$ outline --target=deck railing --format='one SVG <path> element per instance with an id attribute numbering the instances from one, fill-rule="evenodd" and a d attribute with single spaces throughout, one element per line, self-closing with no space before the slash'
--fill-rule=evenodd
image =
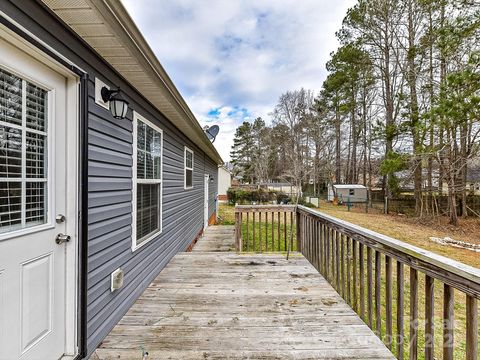
<path id="1" fill-rule="evenodd" d="M 297 251 L 297 241 L 295 229 L 296 218 L 295 220 L 296 207 L 292 205 L 236 205 L 235 210 L 236 236 L 236 249 L 242 251 L 265 252 L 272 252 L 287 251 L 289 241 L 291 251 Z"/>
<path id="2" fill-rule="evenodd" d="M 236 229 L 237 249 L 242 251 L 263 251 L 260 235 L 255 235 L 245 243 L 245 235 L 252 232 L 248 229 L 252 220 L 254 229 L 262 226 L 255 223 L 255 215 L 249 220 L 250 214 L 257 214 L 261 224 L 261 214 L 274 212 L 290 216 L 290 231 L 294 231 L 292 249 L 300 251 L 349 304 L 399 359 L 417 359 L 419 354 L 424 354 L 425 359 L 434 359 L 434 354 L 442 353 L 444 360 L 454 359 L 455 349 L 455 337 L 463 336 L 466 360 L 478 360 L 478 300 L 480 296 L 480 270 L 400 241 L 301 206 L 291 207 L 236 206 Z M 464 321 L 465 327 L 456 328 L 455 313 L 462 312 L 458 320 Z M 435 343 L 442 345 L 441 351 L 435 351 Z M 443 288 L 443 295 L 438 291 L 439 285 Z M 435 330 L 442 332 L 435 336 Z M 283 239 L 290 239 L 285 234 Z"/>

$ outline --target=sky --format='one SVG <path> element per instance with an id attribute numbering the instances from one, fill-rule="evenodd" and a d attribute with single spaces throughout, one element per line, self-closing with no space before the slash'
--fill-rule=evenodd
<path id="1" fill-rule="evenodd" d="M 271 113 L 281 94 L 289 90 L 304 88 L 318 92 L 326 75 L 325 63 L 329 60 L 329 54 L 339 46 L 334 34 L 340 28 L 347 9 L 355 4 L 356 0 L 121 0 L 158 58 L 202 126 L 218 124 L 221 130 L 214 144 L 224 161 L 229 161 L 235 130 L 243 121 L 251 121 L 260 116 L 269 124 L 271 120 Z"/>

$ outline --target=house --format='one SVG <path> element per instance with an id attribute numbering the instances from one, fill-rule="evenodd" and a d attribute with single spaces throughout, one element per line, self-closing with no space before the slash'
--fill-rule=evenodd
<path id="1" fill-rule="evenodd" d="M 269 190 L 281 192 L 288 194 L 292 196 L 297 195 L 295 194 L 299 193 L 301 194 L 301 190 L 299 187 L 292 184 L 288 182 L 271 182 L 267 183 L 264 183 L 260 184 L 261 187 L 265 187 Z"/>
<path id="2" fill-rule="evenodd" d="M 191 111 L 119 0 L 66 0 L 22 1 L 2 0 L 0 6 L 0 359 L 36 359 L 87 358 L 155 277 L 176 253 L 186 250 L 215 219 L 218 167 L 223 161 L 204 133 Z"/>
<path id="3" fill-rule="evenodd" d="M 229 170 L 224 166 L 219 166 L 218 169 L 218 200 L 223 202 L 227 201 L 227 192 L 230 187 L 232 182 L 231 178 L 231 174 Z"/>
<path id="4" fill-rule="evenodd" d="M 332 201 L 336 198 L 344 202 L 359 203 L 365 203 L 367 200 L 367 189 L 365 186 L 357 184 L 334 184 L 329 186 L 328 197 L 328 201 Z"/>
<path id="5" fill-rule="evenodd" d="M 467 182 L 466 186 L 467 190 L 468 191 L 473 195 L 480 195 L 480 167 L 478 168 L 468 168 L 467 171 Z"/>

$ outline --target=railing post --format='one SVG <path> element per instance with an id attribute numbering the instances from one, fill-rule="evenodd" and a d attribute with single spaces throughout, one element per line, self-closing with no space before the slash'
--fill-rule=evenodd
<path id="1" fill-rule="evenodd" d="M 296 232 L 297 250 L 298 252 L 302 252 L 301 243 L 302 243 L 301 234 L 301 227 L 300 214 L 298 210 L 298 208 L 295 209 L 296 217 Z"/>
<path id="2" fill-rule="evenodd" d="M 236 249 L 239 253 L 240 252 L 242 251 L 242 247 L 241 230 L 240 212 L 235 212 L 235 239 Z"/>

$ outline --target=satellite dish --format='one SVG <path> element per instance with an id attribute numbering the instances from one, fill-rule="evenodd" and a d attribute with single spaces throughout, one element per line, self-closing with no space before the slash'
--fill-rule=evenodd
<path id="1" fill-rule="evenodd" d="M 214 125 L 205 129 L 205 133 L 210 141 L 213 143 L 215 140 L 219 132 L 219 127 L 218 125 Z"/>

